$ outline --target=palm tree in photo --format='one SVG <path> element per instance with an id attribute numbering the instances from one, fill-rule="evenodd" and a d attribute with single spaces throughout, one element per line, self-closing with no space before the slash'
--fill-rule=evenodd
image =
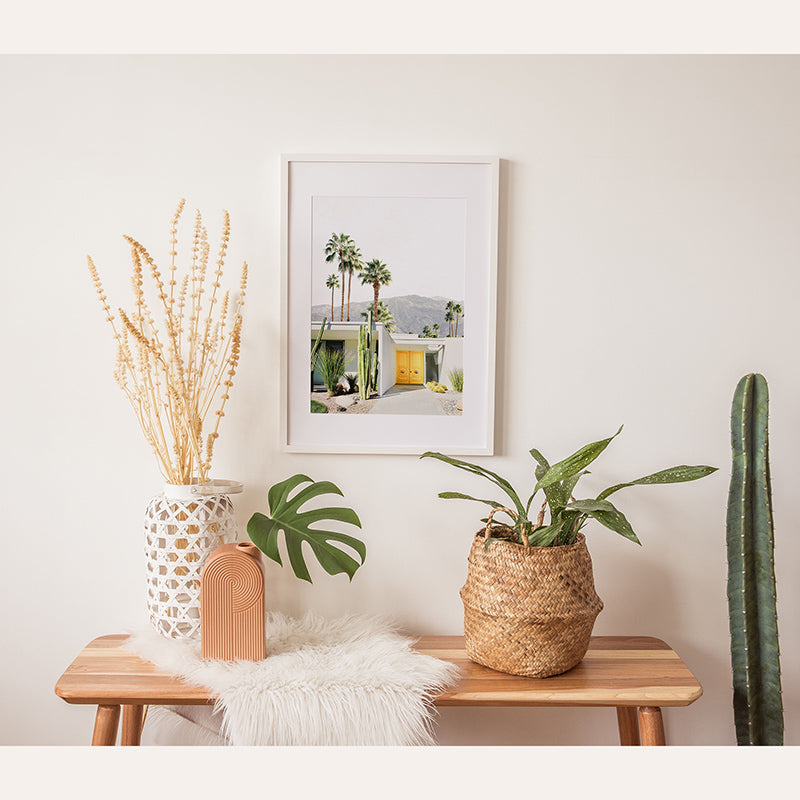
<path id="1" fill-rule="evenodd" d="M 438 323 L 433 323 L 435 324 L 431 327 L 433 328 L 432 338 L 439 338 L 439 333 L 440 327 Z"/>
<path id="2" fill-rule="evenodd" d="M 366 264 L 360 276 L 362 285 L 371 285 L 374 293 L 373 308 L 373 314 L 376 320 L 378 316 L 379 293 L 381 286 L 388 286 L 391 282 L 392 276 L 386 264 L 378 259 L 373 259 Z"/>
<path id="3" fill-rule="evenodd" d="M 448 324 L 448 336 L 453 336 L 453 322 L 455 318 L 454 310 L 448 308 L 445 313 L 445 320 Z"/>
<path id="4" fill-rule="evenodd" d="M 428 325 L 427 325 L 423 327 L 422 332 L 420 336 L 422 338 L 431 338 L 432 331 Z"/>
<path id="5" fill-rule="evenodd" d="M 389 333 L 394 332 L 396 327 L 394 317 L 391 311 L 383 301 L 379 301 L 377 308 L 377 314 L 373 314 L 373 322 L 382 322 Z M 368 311 L 363 311 L 360 316 L 367 320 L 368 315 Z"/>
<path id="6" fill-rule="evenodd" d="M 338 269 L 342 274 L 342 295 L 340 320 L 344 320 L 344 278 L 347 272 L 347 265 L 350 254 L 355 245 L 350 236 L 343 233 L 340 234 L 332 233 L 325 247 L 326 262 L 334 262 L 338 259 Z"/>
<path id="7" fill-rule="evenodd" d="M 454 309 L 455 302 L 453 300 L 449 300 L 446 305 L 445 310 L 445 320 L 451 323 L 450 326 L 448 335 L 451 336 L 453 335 L 452 326 L 452 322 L 454 318 Z M 453 316 L 449 317 L 448 318 L 448 314 L 453 315 Z"/>
<path id="8" fill-rule="evenodd" d="M 347 309 L 347 321 L 350 322 L 350 298 L 353 272 L 360 276 L 364 269 L 361 251 L 353 244 L 347 254 L 347 258 L 346 267 L 348 278 Z"/>
<path id="9" fill-rule="evenodd" d="M 455 336 L 458 337 L 458 326 L 459 316 L 463 316 L 463 306 L 459 303 L 455 303 L 453 306 L 453 311 L 455 315 Z"/>
<path id="10" fill-rule="evenodd" d="M 339 287 L 339 277 L 334 273 L 329 275 L 326 281 L 326 287 L 331 289 L 331 322 L 334 318 L 334 290 Z"/>

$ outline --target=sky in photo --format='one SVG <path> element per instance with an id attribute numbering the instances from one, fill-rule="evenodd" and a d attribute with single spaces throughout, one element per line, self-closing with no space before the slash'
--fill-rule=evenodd
<path id="1" fill-rule="evenodd" d="M 331 292 L 325 285 L 328 275 L 338 272 L 338 261 L 325 262 L 325 246 L 332 233 L 349 235 L 361 251 L 364 263 L 376 258 L 385 263 L 392 275 L 391 285 L 381 288 L 381 298 L 414 294 L 425 296 L 438 296 L 463 302 L 465 291 L 465 227 L 466 201 L 460 198 L 313 197 L 313 218 L 312 305 L 330 304 Z M 365 286 L 353 275 L 350 302 L 373 300 L 372 285 Z M 341 302 L 341 288 L 336 293 L 337 302 Z"/>

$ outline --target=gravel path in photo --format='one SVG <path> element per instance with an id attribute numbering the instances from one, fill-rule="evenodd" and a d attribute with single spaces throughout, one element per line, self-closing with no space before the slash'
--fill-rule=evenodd
<path id="1" fill-rule="evenodd" d="M 437 395 L 445 414 L 453 416 L 461 416 L 463 413 L 463 393 L 459 392 L 448 391 Z"/>
<path id="2" fill-rule="evenodd" d="M 368 400 L 361 399 L 358 394 L 333 397 L 328 396 L 326 392 L 313 392 L 310 398 L 324 404 L 329 414 L 363 414 L 368 413 L 377 405 L 384 403 L 397 395 L 381 398 L 376 397 Z M 419 392 L 425 392 L 424 399 L 432 398 L 440 404 L 442 415 L 457 416 L 462 415 L 462 393 L 450 391 L 442 394 L 420 389 Z M 408 412 L 388 411 L 384 413 L 408 413 L 415 414 L 440 413 L 436 410 L 427 412 L 423 409 L 417 409 L 410 406 Z M 346 408 L 337 403 L 337 399 L 353 398 L 353 402 Z"/>
<path id="3" fill-rule="evenodd" d="M 311 399 L 316 400 L 324 404 L 328 408 L 328 413 L 335 414 L 339 413 L 356 414 L 366 414 L 379 399 L 362 400 L 357 394 L 353 395 L 344 395 L 354 397 L 354 403 L 346 408 L 342 408 L 336 401 L 337 397 L 329 397 L 326 392 L 315 392 L 311 394 Z"/>

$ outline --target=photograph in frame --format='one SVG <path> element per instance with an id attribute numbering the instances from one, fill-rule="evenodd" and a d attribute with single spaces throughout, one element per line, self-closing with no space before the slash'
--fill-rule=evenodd
<path id="1" fill-rule="evenodd" d="M 291 452 L 420 453 L 432 449 L 453 454 L 493 454 L 498 159 L 485 157 L 357 156 L 285 156 L 283 163 L 284 238 L 283 247 L 283 373 L 286 377 L 282 413 L 282 447 Z"/>

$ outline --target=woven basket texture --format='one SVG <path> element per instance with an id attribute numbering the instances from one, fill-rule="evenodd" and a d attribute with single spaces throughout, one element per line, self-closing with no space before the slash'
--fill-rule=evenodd
<path id="1" fill-rule="evenodd" d="M 579 663 L 587 651 L 593 625 L 604 605 L 595 592 L 591 559 L 582 533 L 573 545 L 550 547 L 528 547 L 508 541 L 492 541 L 486 551 L 483 530 L 476 534 L 469 556 L 467 580 L 460 594 L 464 604 L 466 651 L 471 660 L 496 670 L 516 675 L 546 677 L 562 673 Z"/>
<path id="2" fill-rule="evenodd" d="M 220 545 L 236 541 L 235 519 L 232 502 L 226 495 L 205 496 L 190 500 L 173 499 L 160 494 L 149 502 L 145 516 L 145 554 L 147 585 L 147 606 L 150 620 L 155 629 L 168 638 L 181 639 L 198 635 L 200 630 L 200 612 L 201 570 L 209 553 Z"/>

